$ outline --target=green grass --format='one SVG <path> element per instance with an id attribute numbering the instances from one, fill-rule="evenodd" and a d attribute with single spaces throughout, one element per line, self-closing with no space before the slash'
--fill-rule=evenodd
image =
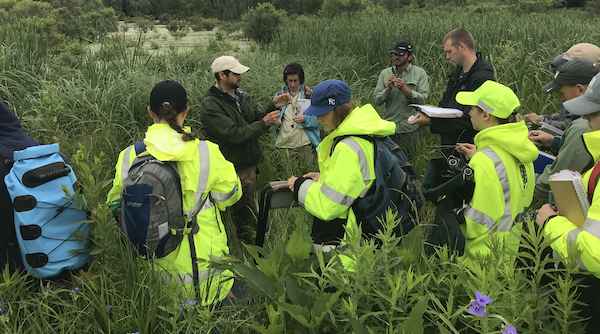
<path id="1" fill-rule="evenodd" d="M 151 54 L 141 48 L 141 42 L 133 43 L 111 39 L 104 42 L 100 51 L 84 53 L 66 66 L 63 58 L 47 56 L 42 31 L 30 27 L 8 26 L 0 27 L 0 96 L 21 120 L 25 131 L 42 143 L 60 142 L 63 153 L 76 158 L 75 169 L 85 189 L 99 227 L 94 233 L 94 241 L 99 252 L 86 275 L 77 274 L 64 286 L 54 286 L 50 291 L 19 276 L 4 275 L 0 281 L 0 300 L 4 301 L 9 317 L 0 322 L 0 330 L 5 332 L 116 333 L 177 333 L 206 331 L 218 323 L 225 333 L 255 333 L 251 325 L 279 324 L 289 332 L 300 332 L 297 318 L 272 296 L 255 295 L 245 306 L 231 313 L 201 308 L 181 313 L 169 287 L 154 281 L 147 262 L 130 256 L 130 251 L 120 242 L 113 219 L 102 205 L 114 174 L 114 167 L 119 151 L 141 138 L 151 121 L 146 112 L 150 90 L 156 82 L 169 79 L 181 82 L 188 92 L 190 111 L 187 121 L 197 131 L 200 127 L 199 108 L 204 92 L 215 82 L 209 67 L 214 58 L 224 54 L 234 55 L 252 70 L 243 76 L 242 86 L 259 105 L 265 105 L 282 86 L 281 71 L 286 64 L 299 61 L 304 67 L 308 86 L 333 77 L 348 82 L 359 104 L 372 103 L 372 94 L 379 72 L 392 64 L 388 52 L 398 40 L 409 39 L 415 48 L 415 64 L 424 68 L 430 76 L 431 94 L 428 103 L 436 104 L 445 88 L 447 77 L 453 67 L 443 56 L 442 38 L 453 28 L 466 27 L 475 35 L 478 50 L 495 66 L 497 80 L 513 88 L 522 101 L 521 112 L 554 113 L 558 104 L 554 97 L 541 94 L 540 87 L 551 79 L 548 62 L 575 43 L 599 41 L 600 35 L 599 19 L 576 10 L 524 15 L 507 12 L 413 11 L 378 18 L 358 16 L 291 21 L 268 49 L 242 53 L 226 41 L 212 40 L 207 47 L 197 46 L 192 51 Z M 365 250 L 355 245 L 363 260 L 364 271 L 352 275 L 341 271 L 335 259 L 328 263 L 314 257 L 306 261 L 328 275 L 319 282 L 344 292 L 315 330 L 325 333 L 368 332 L 348 319 L 355 318 L 378 333 L 402 327 L 420 298 L 428 298 L 424 318 L 426 332 L 452 333 L 497 332 L 498 321 L 490 319 L 480 321 L 467 315 L 465 307 L 476 290 L 485 290 L 500 300 L 494 310 L 519 326 L 519 333 L 559 333 L 576 332 L 569 288 L 575 284 L 567 272 L 565 278 L 557 275 L 553 285 L 545 286 L 556 294 L 543 294 L 539 280 L 540 269 L 531 277 L 512 263 L 501 263 L 496 257 L 474 269 L 450 256 L 427 259 L 417 247 L 381 251 Z M 301 209 L 271 211 L 265 253 L 282 253 L 294 230 L 310 228 L 311 216 Z M 294 174 L 316 170 L 316 165 L 275 168 L 271 135 L 261 138 L 265 158 L 257 184 L 257 191 L 269 181 L 284 179 Z M 322 291 L 310 267 L 285 267 L 279 262 L 283 279 L 292 279 L 306 292 L 311 304 Z M 418 173 L 422 174 L 429 160 L 437 155 L 439 139 L 425 129 L 415 151 L 408 152 Z M 400 296 L 388 298 L 394 282 L 416 280 L 413 287 Z M 249 258 L 249 253 L 233 236 L 230 241 L 233 256 Z M 432 217 L 433 209 L 430 204 L 422 210 L 423 223 Z M 68 293 L 75 285 L 82 290 L 77 299 Z M 93 171 L 87 175 L 82 172 L 79 163 L 86 163 Z M 372 272 L 373 280 L 360 275 Z M 541 240 L 533 252 L 541 252 Z M 422 238 L 417 236 L 415 244 L 422 244 Z M 538 258 L 536 264 L 550 260 Z M 244 264 L 252 268 L 253 259 Z M 267 313 L 265 304 L 274 308 Z"/>

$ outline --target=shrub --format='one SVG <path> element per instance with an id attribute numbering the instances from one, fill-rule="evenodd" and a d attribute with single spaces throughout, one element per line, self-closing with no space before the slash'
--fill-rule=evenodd
<path id="1" fill-rule="evenodd" d="M 202 31 L 206 30 L 210 31 L 214 29 L 219 23 L 219 20 L 215 18 L 205 18 L 198 16 L 192 18 L 191 23 L 191 27 L 193 31 Z"/>
<path id="2" fill-rule="evenodd" d="M 218 27 L 224 31 L 228 34 L 229 34 L 233 33 L 242 29 L 241 25 L 239 22 L 235 21 L 221 21 L 218 25 Z"/>
<path id="3" fill-rule="evenodd" d="M 158 19 L 159 20 L 159 24 L 164 25 L 165 25 L 169 24 L 172 19 L 173 19 L 171 15 L 167 13 L 164 13 L 160 15 Z"/>
<path id="4" fill-rule="evenodd" d="M 186 32 L 186 35 L 189 28 L 189 26 L 187 22 L 183 20 L 173 20 L 165 27 L 171 32 Z"/>
<path id="5" fill-rule="evenodd" d="M 329 17 L 333 17 L 342 14 L 361 12 L 367 8 L 368 6 L 372 4 L 370 0 L 325 0 L 321 9 L 319 12 L 320 15 Z"/>
<path id="6" fill-rule="evenodd" d="M 261 3 L 255 8 L 250 8 L 247 13 L 242 16 L 243 26 L 243 31 L 247 37 L 257 41 L 263 47 L 269 44 L 279 33 L 280 27 L 287 15 L 285 11 L 276 9 L 271 3 Z"/>
<path id="7" fill-rule="evenodd" d="M 160 44 L 158 42 L 154 41 L 152 41 L 150 45 L 150 49 L 156 50 L 160 48 Z"/>
<path id="8" fill-rule="evenodd" d="M 144 33 L 148 33 L 148 30 L 154 30 L 154 22 L 148 18 L 144 18 L 140 17 L 135 19 L 135 23 L 136 27 Z"/>
<path id="9" fill-rule="evenodd" d="M 586 4 L 586 8 L 593 13 L 597 14 L 600 13 L 600 0 L 589 0 Z"/>

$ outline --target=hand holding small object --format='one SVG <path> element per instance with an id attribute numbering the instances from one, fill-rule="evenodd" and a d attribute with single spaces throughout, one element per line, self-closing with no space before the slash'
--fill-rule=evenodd
<path id="1" fill-rule="evenodd" d="M 272 101 L 276 108 L 280 108 L 289 104 L 291 100 L 289 93 L 283 93 L 285 94 L 280 94 L 275 97 Z"/>
<path id="2" fill-rule="evenodd" d="M 552 144 L 554 140 L 554 136 L 546 132 L 538 130 L 534 130 L 529 132 L 528 137 L 533 143 L 535 145 L 539 148 L 542 147 L 550 147 Z"/>
<path id="3" fill-rule="evenodd" d="M 558 215 L 558 212 L 554 210 L 550 204 L 544 204 L 538 211 L 538 213 L 536 217 L 536 224 L 539 226 L 543 226 L 544 223 L 548 218 L 549 217 L 553 215 Z"/>
<path id="4" fill-rule="evenodd" d="M 408 119 L 408 121 L 409 123 L 414 121 L 421 115 L 418 113 L 415 115 L 411 115 Z"/>
<path id="5" fill-rule="evenodd" d="M 461 153 L 464 154 L 467 160 L 470 160 L 475 153 L 477 152 L 477 148 L 476 145 L 468 143 L 457 143 L 456 150 Z"/>
<path id="6" fill-rule="evenodd" d="M 535 113 L 530 113 L 525 115 L 523 116 L 531 121 L 537 121 L 539 117 L 540 116 Z"/>
<path id="7" fill-rule="evenodd" d="M 431 121 L 430 120 L 429 116 L 420 111 L 419 112 L 418 117 L 414 118 L 411 122 L 410 118 L 408 121 L 408 124 L 416 124 L 422 127 L 423 126 L 429 126 Z"/>
<path id="8" fill-rule="evenodd" d="M 280 115 L 280 111 L 278 110 L 276 110 L 269 113 L 265 116 L 264 115 L 263 119 L 267 127 L 271 126 L 272 125 L 281 125 L 281 120 L 279 119 Z"/>

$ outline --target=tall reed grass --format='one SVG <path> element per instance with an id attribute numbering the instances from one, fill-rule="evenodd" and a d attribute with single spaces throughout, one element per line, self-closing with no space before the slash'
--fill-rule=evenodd
<path id="1" fill-rule="evenodd" d="M 495 66 L 497 80 L 513 88 L 522 101 L 522 112 L 553 113 L 558 103 L 553 97 L 541 94 L 540 87 L 551 79 L 547 63 L 574 43 L 600 41 L 599 20 L 577 10 L 525 15 L 503 11 L 484 13 L 452 11 L 409 11 L 384 17 L 357 16 L 290 21 L 269 49 L 250 53 L 197 49 L 183 53 L 173 52 L 157 56 L 141 50 L 136 43 L 105 45 L 100 52 L 83 54 L 69 66 L 46 55 L 43 31 L 29 26 L 0 26 L 0 97 L 14 110 L 28 133 L 42 143 L 60 142 L 62 151 L 75 158 L 74 167 L 89 196 L 88 201 L 98 228 L 94 231 L 95 259 L 86 274 L 77 274 L 64 285 L 34 282 L 5 271 L 0 281 L 0 299 L 8 317 L 0 316 L 0 330 L 5 332 L 116 333 L 163 333 L 206 332 L 218 324 L 225 333 L 274 333 L 307 331 L 299 316 L 306 313 L 313 333 L 372 333 L 389 333 L 409 320 L 425 332 L 454 333 L 498 332 L 498 321 L 469 318 L 465 307 L 478 289 L 503 300 L 493 308 L 519 327 L 519 333 L 580 333 L 573 310 L 572 288 L 576 285 L 569 270 L 555 275 L 553 286 L 539 283 L 545 264 L 551 261 L 540 252 L 544 245 L 538 233 L 530 232 L 529 238 L 537 241 L 530 275 L 513 262 L 505 263 L 496 257 L 473 268 L 447 254 L 434 259 L 425 257 L 420 248 L 422 236 L 415 237 L 410 247 L 396 248 L 398 240 L 388 235 L 388 247 L 378 250 L 352 245 L 363 261 L 359 273 L 343 273 L 335 259 L 311 258 L 307 263 L 286 264 L 293 249 L 284 248 L 290 240 L 301 249 L 312 218 L 302 209 L 282 210 L 271 213 L 264 255 L 272 254 L 280 275 L 305 291 L 291 298 L 289 291 L 276 295 L 256 295 L 234 312 L 203 308 L 180 312 L 168 287 L 152 282 L 150 267 L 121 244 L 114 220 L 103 204 L 114 174 L 114 165 L 119 152 L 141 138 L 151 121 L 146 110 L 152 85 L 166 79 L 180 81 L 188 92 L 190 111 L 187 121 L 196 131 L 201 125 L 198 115 L 201 98 L 215 81 L 209 67 L 213 59 L 223 54 L 232 54 L 252 70 L 244 74 L 241 87 L 260 105 L 265 105 L 281 87 L 283 66 L 293 61 L 304 65 L 306 84 L 312 87 L 322 80 L 334 78 L 349 82 L 355 99 L 361 104 L 372 103 L 372 94 L 379 71 L 392 64 L 388 52 L 398 40 L 410 40 L 415 47 L 415 64 L 429 72 L 432 93 L 428 103 L 437 104 L 453 66 L 444 57 L 442 39 L 452 28 L 465 27 L 475 35 L 478 50 Z M 260 138 L 265 152 L 257 189 L 270 181 L 317 168 L 311 164 L 280 169 L 274 168 L 272 135 Z M 430 158 L 438 154 L 436 137 L 424 131 L 415 151 L 408 152 L 418 172 L 422 172 Z M 255 272 L 254 261 L 232 236 L 232 252 L 242 260 L 233 264 Z M 326 301 L 319 299 L 327 286 L 343 291 L 328 307 L 324 317 L 311 316 L 314 307 L 322 311 Z M 300 296 L 308 313 L 288 305 Z M 273 289 L 284 289 L 287 280 L 273 282 Z M 425 218 L 432 216 L 431 207 L 425 208 Z M 74 287 L 80 288 L 80 294 L 70 293 Z M 263 329 L 273 324 L 272 330 Z"/>

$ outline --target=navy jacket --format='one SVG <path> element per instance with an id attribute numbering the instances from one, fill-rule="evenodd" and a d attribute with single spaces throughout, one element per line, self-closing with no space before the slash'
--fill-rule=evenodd
<path id="1" fill-rule="evenodd" d="M 0 163 L 0 176 L 2 180 L 0 187 L 0 227 L 3 231 L 0 235 L 0 270 L 3 270 L 6 264 L 9 263 L 11 271 L 17 268 L 22 268 L 23 264 L 19 248 L 16 241 L 16 234 L 14 224 L 14 213 L 12 203 L 6 188 L 4 181 L 4 177 L 8 174 L 9 170 L 5 163 Z M 40 145 L 25 133 L 22 128 L 19 120 L 15 115 L 4 103 L 0 101 L 0 154 L 11 159 L 13 158 L 13 152 L 32 146 Z"/>
<path id="2" fill-rule="evenodd" d="M 462 73 L 462 66 L 457 66 L 449 77 L 447 87 L 438 105 L 440 107 L 455 108 L 463 111 L 463 116 L 459 118 L 448 119 L 442 118 L 432 118 L 430 126 L 431 133 L 441 134 L 441 146 L 454 145 L 458 142 L 465 143 L 472 143 L 476 132 L 472 126 L 469 115 L 470 107 L 461 105 L 456 100 L 456 94 L 461 91 L 474 91 L 487 80 L 494 80 L 492 65 L 486 60 L 481 58 L 481 53 L 477 53 L 477 59 L 471 68 L 468 73 Z M 446 154 L 451 153 L 453 149 L 442 149 Z"/>

